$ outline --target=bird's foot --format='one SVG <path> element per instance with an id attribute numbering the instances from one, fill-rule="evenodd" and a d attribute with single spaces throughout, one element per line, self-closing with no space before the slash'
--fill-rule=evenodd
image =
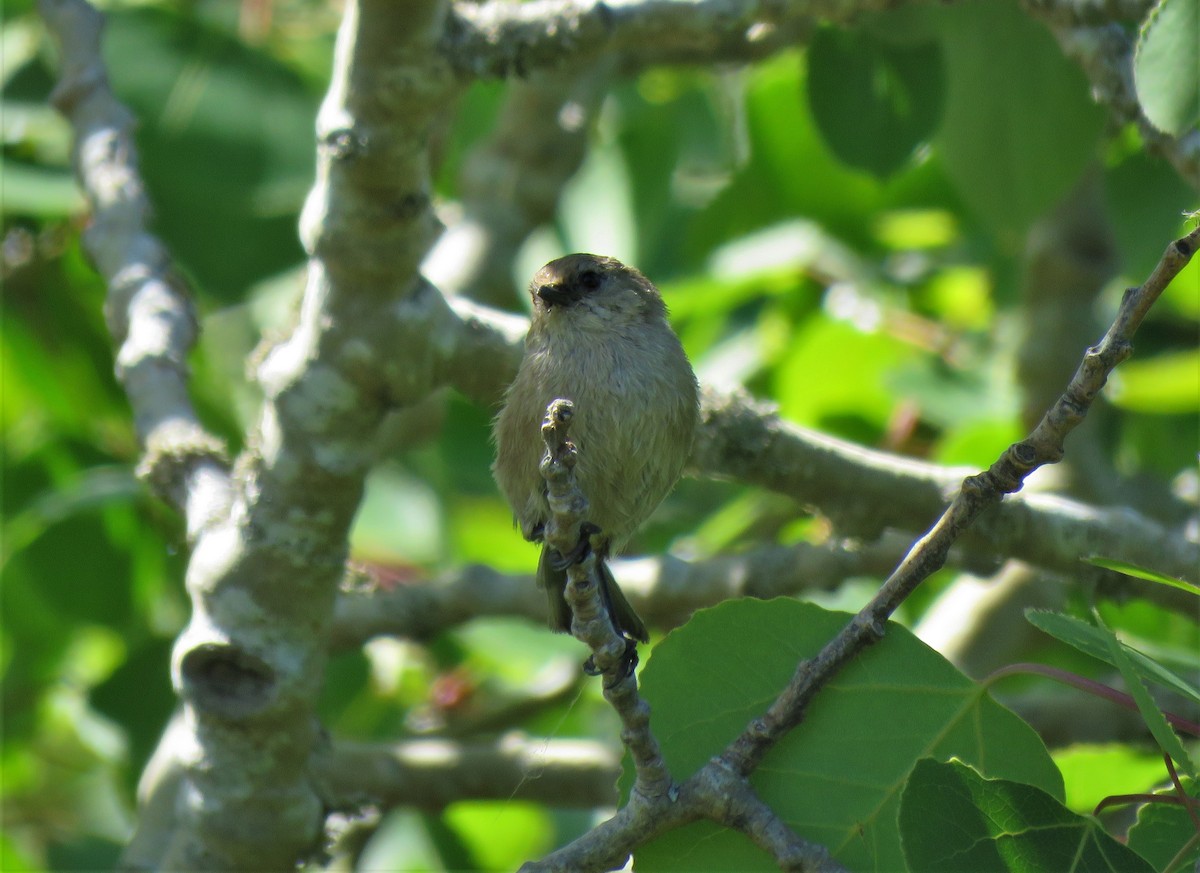
<path id="1" fill-rule="evenodd" d="M 613 680 L 610 687 L 631 675 L 639 662 L 637 650 L 637 641 L 625 637 L 625 649 L 617 666 Z M 583 664 L 583 672 L 589 676 L 601 675 L 603 671 L 595 664 L 594 656 L 590 656 Z"/>
<path id="2" fill-rule="evenodd" d="M 580 534 L 579 539 L 573 548 L 568 552 L 564 553 L 554 550 L 547 555 L 547 559 L 554 571 L 564 571 L 571 566 L 582 562 L 591 551 L 590 538 L 595 534 L 600 532 L 601 528 L 590 522 L 584 521 L 580 526 Z"/>

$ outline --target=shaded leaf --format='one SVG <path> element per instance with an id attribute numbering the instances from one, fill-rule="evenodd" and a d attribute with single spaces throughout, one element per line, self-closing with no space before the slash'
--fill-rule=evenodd
<path id="1" fill-rule="evenodd" d="M 1078 66 L 1067 60 L 1046 29 L 1021 12 L 1015 3 L 992 0 L 931 9 L 940 28 L 945 57 L 948 92 L 944 122 L 936 139 L 947 172 L 970 207 L 994 229 L 1020 233 L 1074 184 L 1086 166 L 1094 159 L 1103 121 L 1103 112 L 1090 100 L 1087 83 Z"/>
<path id="2" fill-rule="evenodd" d="M 108 17 L 104 46 L 114 90 L 139 118 L 138 139 L 142 172 L 155 208 L 156 228 L 180 262 L 196 275 L 204 289 L 227 299 L 239 299 L 248 285 L 303 259 L 296 227 L 304 197 L 314 178 L 315 150 L 314 122 L 318 101 L 297 75 L 267 54 L 247 47 L 198 19 L 161 8 L 117 8 Z"/>
<path id="3" fill-rule="evenodd" d="M 936 42 L 901 46 L 889 44 L 865 32 L 823 28 L 817 32 L 808 49 L 808 99 L 817 127 L 834 154 L 845 163 L 885 179 L 905 164 L 918 146 L 932 134 L 940 119 L 945 90 L 940 48 Z"/>
<path id="4" fill-rule="evenodd" d="M 1187 812 L 1182 806 L 1163 803 L 1147 803 L 1139 809 L 1135 824 L 1129 829 L 1128 846 L 1144 857 L 1159 870 L 1165 870 L 1187 842 L 1196 839 L 1196 828 Z M 1200 861 L 1200 842 L 1196 842 L 1175 869 L 1183 871 L 1194 869 Z M 1183 776 L 1181 781 L 1186 792 L 1193 798 L 1200 799 L 1200 782 Z M 1158 793 L 1163 795 L 1178 796 L 1173 787 Z"/>
<path id="5" fill-rule="evenodd" d="M 1074 617 L 1048 611 L 1028 610 L 1025 615 L 1033 625 L 1048 634 L 1088 655 L 1117 667 L 1108 644 L 1109 634 L 1090 624 Z M 1159 663 L 1128 647 L 1121 644 L 1122 649 L 1130 656 L 1131 662 L 1139 676 L 1200 704 L 1200 692 L 1189 683 Z"/>
<path id="6" fill-rule="evenodd" d="M 916 764 L 902 794 L 899 817 L 907 869 L 928 873 L 993 873 L 1043 873 L 1048 870 L 1060 873 L 1150 873 L 1154 870 L 1145 860 L 1107 834 L 1095 819 L 1073 813 L 1055 798 L 1035 786 L 1002 779 L 988 779 L 957 759 L 944 764 L 927 758 Z"/>

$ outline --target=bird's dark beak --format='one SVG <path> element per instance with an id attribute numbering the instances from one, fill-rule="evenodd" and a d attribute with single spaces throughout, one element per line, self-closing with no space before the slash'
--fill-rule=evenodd
<path id="1" fill-rule="evenodd" d="M 555 283 L 551 284 L 544 284 L 537 289 L 536 294 L 548 307 L 569 305 L 575 301 L 576 297 L 567 286 L 562 283 Z"/>

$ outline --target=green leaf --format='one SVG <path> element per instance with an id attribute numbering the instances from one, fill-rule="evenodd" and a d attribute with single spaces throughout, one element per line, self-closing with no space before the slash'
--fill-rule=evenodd
<path id="1" fill-rule="evenodd" d="M 865 31 L 845 31 L 825 27 L 817 32 L 808 49 L 808 96 L 813 117 L 825 141 L 840 160 L 853 167 L 864 169 L 882 179 L 892 174 L 909 160 L 917 146 L 931 136 L 939 121 L 944 100 L 945 87 L 940 48 L 935 41 L 913 46 L 893 46 Z"/>
<path id="2" fill-rule="evenodd" d="M 1200 596 L 1200 588 L 1190 582 L 1147 569 L 1122 561 L 1095 556 L 1083 559 L 1089 564 L 1121 573 L 1125 575 L 1173 587 L 1196 596 Z"/>
<path id="3" fill-rule="evenodd" d="M 83 211 L 84 199 L 70 171 L 49 169 L 26 164 L 9 159 L 0 161 L 0 175 L 3 179 L 3 212 L 7 215 L 26 215 L 44 218 L 54 218 L 75 214 Z"/>
<path id="4" fill-rule="evenodd" d="M 775 395 L 779 400 L 782 415 L 793 422 L 840 431 L 834 424 L 839 418 L 855 418 L 882 431 L 898 402 L 891 380 L 898 369 L 917 355 L 911 347 L 882 331 L 864 331 L 847 322 L 833 320 L 822 314 L 808 320 L 795 331 L 790 352 L 777 369 Z M 835 372 L 838 378 L 828 378 Z"/>
<path id="5" fill-rule="evenodd" d="M 1078 66 L 1066 59 L 1045 28 L 1020 11 L 1015 3 L 985 0 L 929 10 L 939 25 L 947 70 L 948 94 L 943 125 L 936 140 L 947 172 L 968 205 L 994 229 L 1019 234 L 1068 190 L 1095 156 L 1104 115 L 1090 100 L 1087 83 Z"/>
<path id="6" fill-rule="evenodd" d="M 1035 784 L 1056 797 L 1062 797 L 1062 779 L 1033 730 L 904 628 L 890 623 L 885 638 L 855 658 L 812 701 L 803 722 L 770 752 L 751 778 L 756 791 L 802 837 L 828 846 L 842 864 L 857 871 L 904 869 L 896 817 L 902 787 L 914 763 L 927 755 L 960 756 L 998 775 Z M 653 709 L 653 726 L 674 777 L 685 778 L 716 754 L 766 708 L 789 681 L 799 661 L 813 655 L 852 618 L 789 599 L 765 601 L 745 599 L 697 612 L 686 626 L 670 633 L 656 648 L 641 675 L 643 693 Z M 655 841 L 636 852 L 637 870 L 772 870 L 772 861 L 740 835 L 698 822 Z"/>
<path id="7" fill-rule="evenodd" d="M 1002 779 L 989 779 L 957 759 L 944 764 L 928 758 L 917 763 L 903 791 L 899 815 L 905 857 L 909 869 L 923 873 L 986 873 L 1006 871 L 1072 873 L 1152 873 L 1153 868 L 1142 858 L 1107 834 L 1095 819 L 1075 814 L 1053 797 L 1035 786 Z"/>
<path id="8" fill-rule="evenodd" d="M 1108 642 L 1109 634 L 1088 623 L 1073 617 L 1049 611 L 1028 610 L 1025 615 L 1030 622 L 1044 632 L 1088 655 L 1116 667 Z M 1156 661 L 1120 643 L 1122 649 L 1128 654 L 1135 670 L 1139 676 L 1200 704 L 1200 692 L 1189 683 Z"/>
<path id="9" fill-rule="evenodd" d="M 1114 166 L 1107 168 L 1103 185 L 1107 210 L 1121 257 L 1124 274 L 1131 285 L 1142 282 L 1158 264 L 1168 241 L 1185 233 L 1191 228 L 1183 222 L 1183 214 L 1198 207 L 1197 194 L 1164 159 L 1144 153 L 1139 144 L 1138 150 L 1124 157 Z M 1200 300 L 1194 291 L 1200 283 L 1195 278 L 1189 283 L 1184 272 L 1171 283 L 1157 306 L 1169 302 L 1193 319 L 1200 317 Z"/>
<path id="10" fill-rule="evenodd" d="M 1144 685 L 1139 671 L 1134 665 L 1130 652 L 1106 626 L 1097 611 L 1093 609 L 1093 616 L 1098 628 L 1103 634 L 1109 652 L 1110 660 L 1120 671 L 1128 691 L 1134 699 L 1145 723 L 1162 750 L 1193 778 L 1197 773 L 1186 750 Z"/>
<path id="11" fill-rule="evenodd" d="M 1129 847 L 1140 854 L 1159 870 L 1165 870 L 1187 842 L 1192 841 L 1192 849 L 1177 861 L 1175 869 L 1180 871 L 1193 870 L 1200 861 L 1200 845 L 1194 825 L 1186 810 L 1180 806 L 1161 803 L 1147 803 L 1139 809 L 1135 824 L 1129 829 L 1128 840 Z M 1181 782 L 1186 792 L 1193 798 L 1200 798 L 1200 782 L 1183 776 Z M 1159 794 L 1169 796 L 1178 796 L 1174 788 L 1162 790 Z"/>
<path id="12" fill-rule="evenodd" d="M 1173 136 L 1180 136 L 1200 122 L 1200 4 L 1193 0 L 1159 0 L 1140 30 L 1134 56 L 1134 81 L 1139 101 L 1148 120 L 1161 130 Z"/>
<path id="13" fill-rule="evenodd" d="M 108 17 L 103 46 L 114 90 L 139 119 L 138 138 L 142 172 L 155 208 L 155 229 L 204 290 L 228 299 L 241 299 L 247 286 L 304 259 L 296 229 L 300 207 L 314 177 L 315 149 L 314 120 L 319 101 L 295 73 L 264 51 L 252 49 L 195 17 L 161 7 L 114 8 Z"/>
<path id="14" fill-rule="evenodd" d="M 1111 743 L 1102 745 L 1078 744 L 1053 750 L 1053 757 L 1063 776 L 1066 789 L 1066 805 L 1071 809 L 1082 814 L 1089 814 L 1106 798 L 1114 795 L 1139 793 L 1161 783 L 1166 775 L 1161 753 L 1142 746 L 1120 743 Z"/>
<path id="15" fill-rule="evenodd" d="M 1114 375 L 1110 399 L 1115 405 L 1132 411 L 1155 414 L 1190 414 L 1200 408 L 1200 351 L 1192 350 L 1161 354 L 1144 360 L 1127 361 Z"/>

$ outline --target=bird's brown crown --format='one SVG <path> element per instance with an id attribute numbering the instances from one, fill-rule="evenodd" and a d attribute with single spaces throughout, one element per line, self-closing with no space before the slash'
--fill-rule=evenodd
<path id="1" fill-rule="evenodd" d="M 584 301 L 605 301 L 614 306 L 629 307 L 645 314 L 660 315 L 665 311 L 660 295 L 652 283 L 639 271 L 625 265 L 615 258 L 586 253 L 575 253 L 551 261 L 536 273 L 530 285 L 530 292 L 536 308 L 569 307 Z"/>

